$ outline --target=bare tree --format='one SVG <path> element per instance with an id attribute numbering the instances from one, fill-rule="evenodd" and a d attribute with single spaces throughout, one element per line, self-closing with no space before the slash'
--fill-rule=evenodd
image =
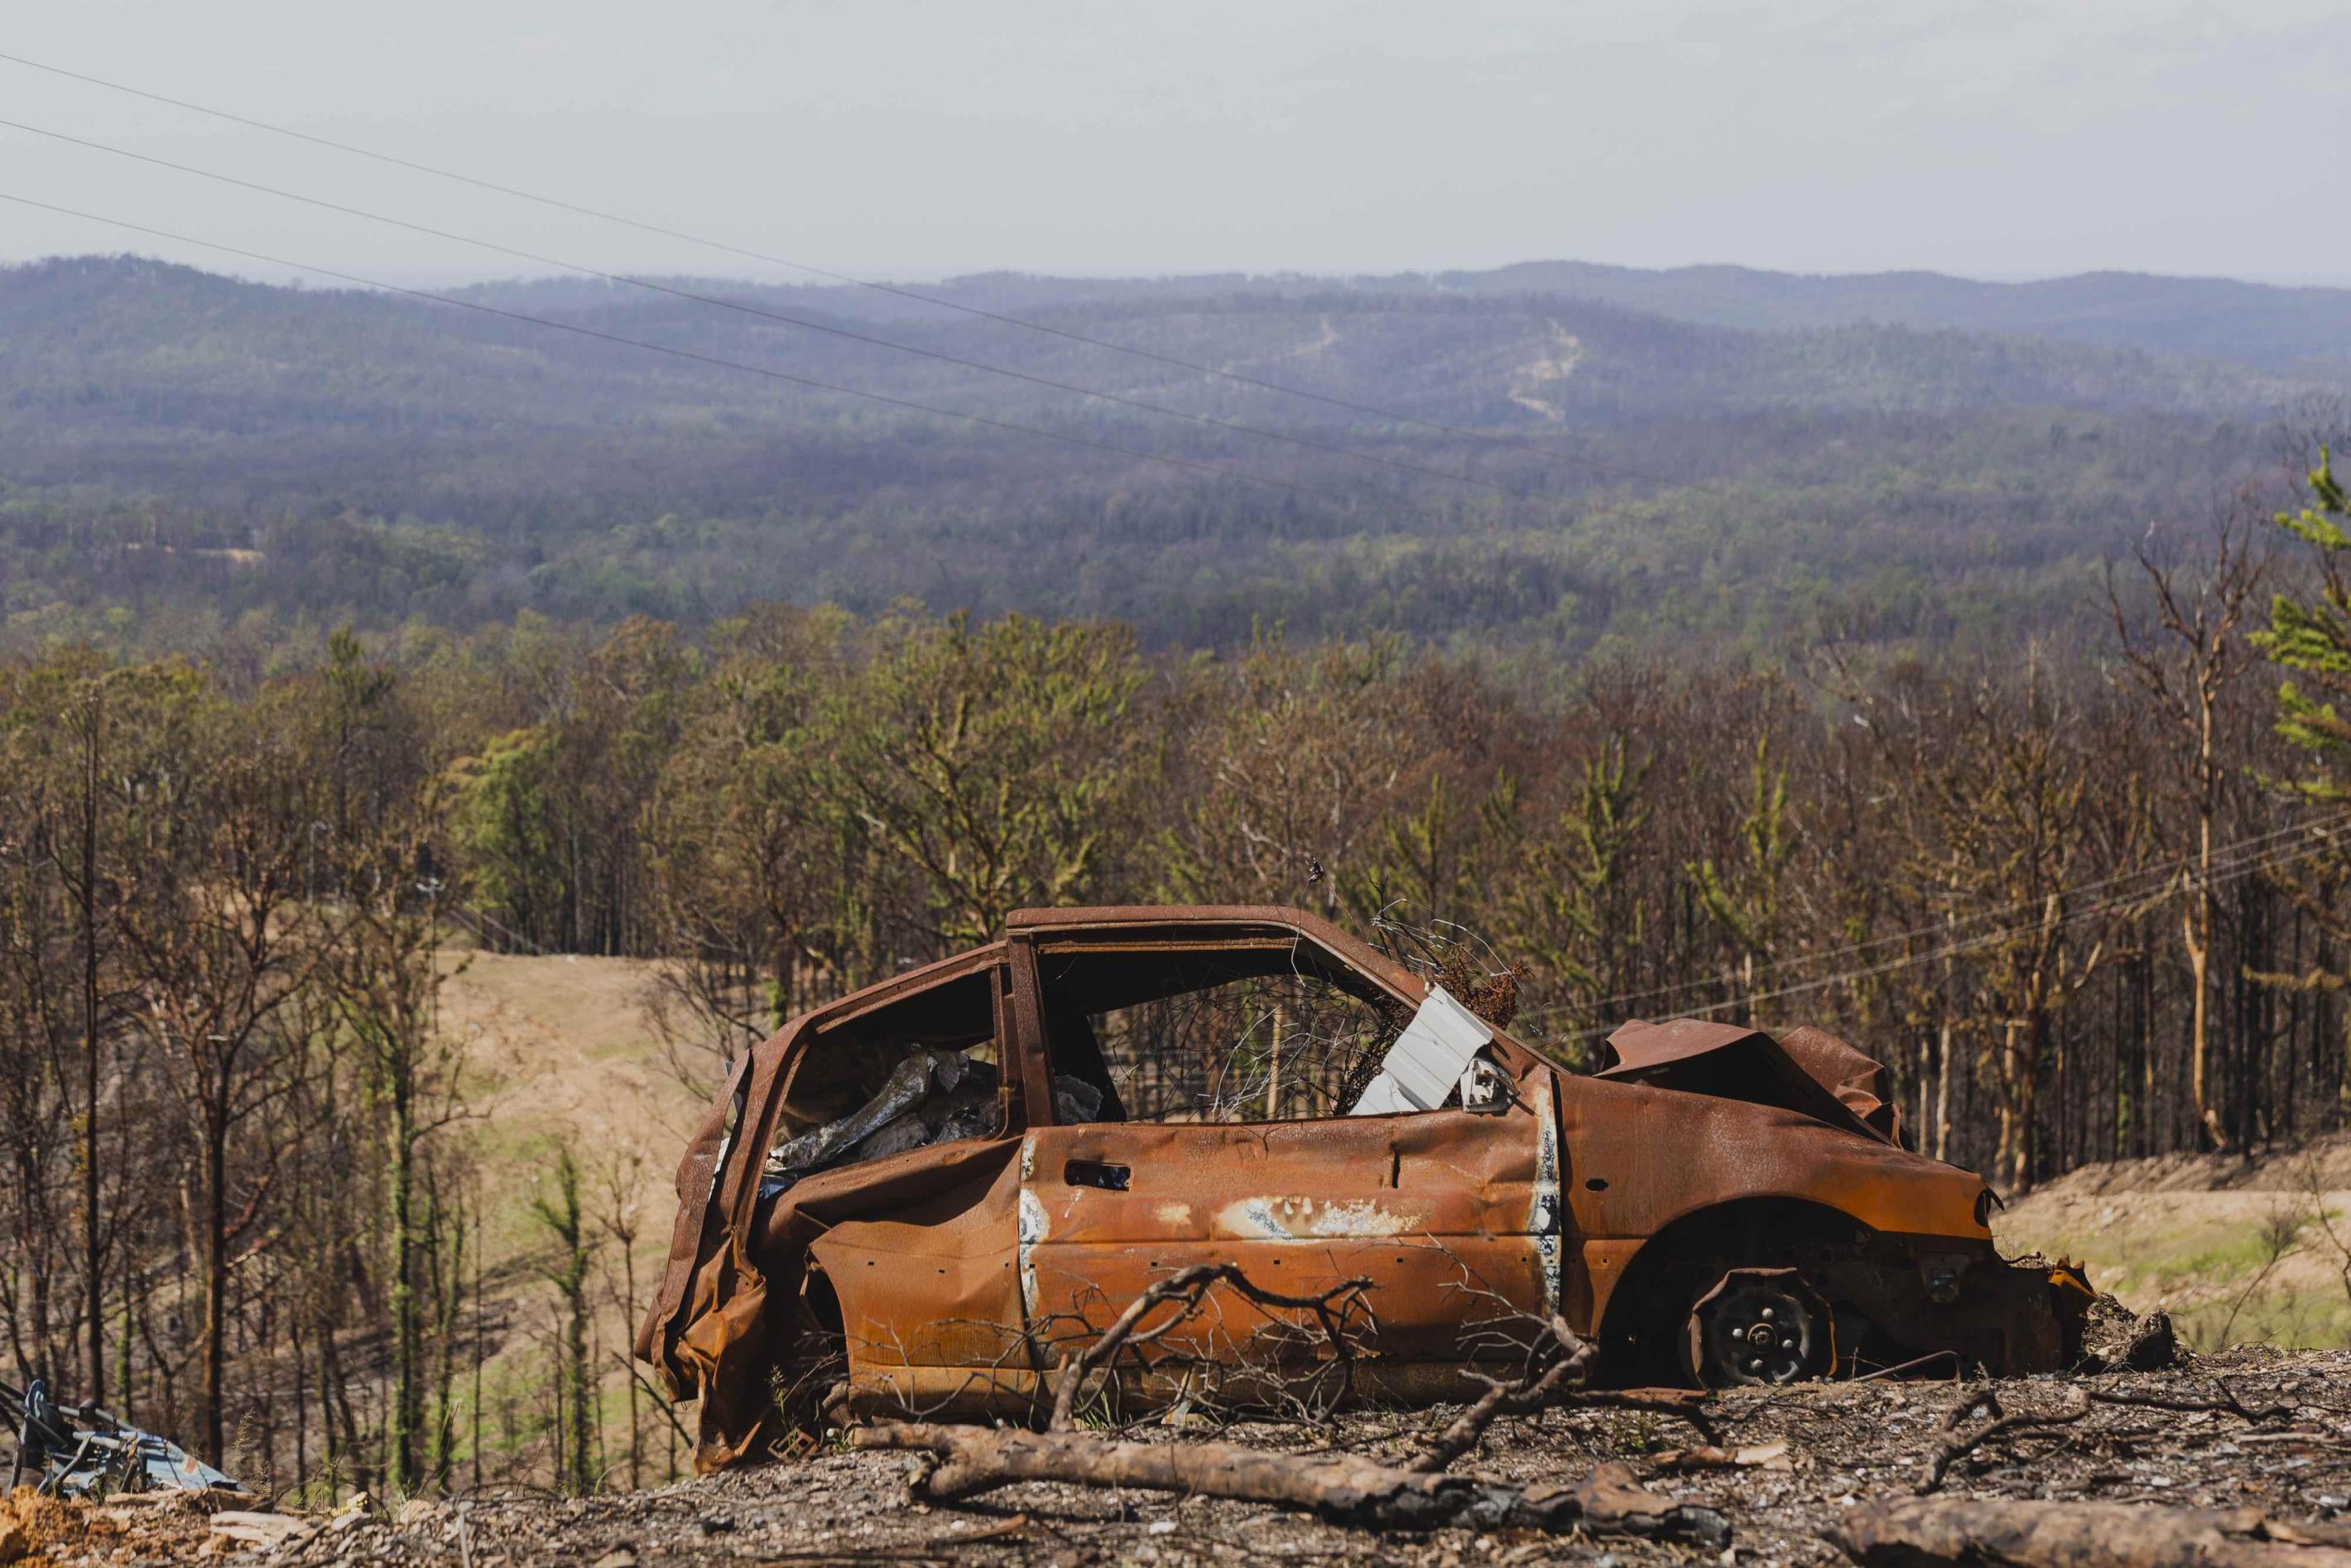
<path id="1" fill-rule="evenodd" d="M 638 1194 L 646 1161 L 642 1150 L 631 1149 L 620 1152 L 602 1166 L 600 1178 L 601 1210 L 597 1218 L 618 1260 L 611 1282 L 622 1322 L 632 1327 L 637 1322 L 639 1301 L 634 1252 L 644 1225 Z M 622 1371 L 628 1375 L 628 1465 L 631 1489 L 643 1484 L 641 1385 L 626 1355 L 622 1356 Z"/>
<path id="2" fill-rule="evenodd" d="M 277 716 L 231 713 L 198 693 L 184 705 L 178 738 L 182 769 L 166 776 L 141 817 L 140 882 L 127 903 L 120 940 L 141 998 L 145 1028 L 193 1134 L 197 1197 L 192 1241 L 203 1289 L 200 1444 L 216 1463 L 224 1451 L 231 1272 L 269 1233 L 266 1199 L 283 1171 L 283 1149 L 266 1139 L 241 1148 L 240 1136 L 253 1118 L 289 1088 L 301 1056 L 279 1024 L 317 977 L 327 951 L 314 911 L 298 903 L 315 778 Z"/>
<path id="3" fill-rule="evenodd" d="M 569 1462 L 559 1468 L 559 1485 L 581 1495 L 598 1488 L 598 1467 L 593 1447 L 593 1406 L 597 1385 L 588 1342 L 592 1310 L 588 1285 L 595 1248 L 583 1208 L 580 1166 L 569 1144 L 559 1147 L 554 1173 L 555 1193 L 551 1198 L 542 1194 L 532 1200 L 532 1212 L 558 1249 L 543 1271 L 557 1291 L 562 1313 L 556 1336 L 558 1449 Z M 563 1416 L 569 1418 L 569 1433 L 560 1431 Z"/>
<path id="4" fill-rule="evenodd" d="M 2210 1084 L 2216 830 L 2241 749 L 2224 731 L 2227 696 L 2232 685 L 2261 661 L 2242 637 L 2247 614 L 2261 608 L 2259 597 L 2270 567 L 2265 535 L 2248 497 L 2241 496 L 2218 507 L 2189 559 L 2182 560 L 2172 541 L 2151 529 L 2133 551 L 2149 602 L 2146 620 L 2129 611 L 2109 569 L 2106 593 L 2124 659 L 2150 710 L 2174 738 L 2179 787 L 2192 825 L 2193 844 L 2178 879 L 2181 936 L 2190 972 L 2190 1095 L 2195 1115 L 2215 1148 L 2231 1143 Z"/>
<path id="5" fill-rule="evenodd" d="M 438 779 L 427 779 L 402 810 L 353 848 L 351 863 L 341 870 L 350 897 L 325 975 L 340 1021 L 353 1043 L 369 1095 L 381 1119 L 393 1346 L 390 1481 L 405 1494 L 425 1479 L 426 1405 L 427 1253 L 444 1238 L 421 1192 L 432 1138 L 463 1114 L 461 1043 L 443 1035 L 438 1024 L 440 910 L 448 887 L 433 850 L 443 831 L 444 789 Z"/>

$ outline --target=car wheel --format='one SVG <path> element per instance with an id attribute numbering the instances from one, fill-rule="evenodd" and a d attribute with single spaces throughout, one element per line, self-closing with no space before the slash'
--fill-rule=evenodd
<path id="1" fill-rule="evenodd" d="M 1781 1384 L 1818 1377 L 1835 1364 L 1833 1320 L 1826 1304 L 1794 1269 L 1740 1269 L 1727 1272 L 1692 1305 L 1685 1328 L 1685 1371 L 1706 1388 Z"/>

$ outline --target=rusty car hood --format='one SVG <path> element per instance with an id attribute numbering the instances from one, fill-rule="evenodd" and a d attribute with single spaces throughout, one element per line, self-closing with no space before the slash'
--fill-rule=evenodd
<path id="1" fill-rule="evenodd" d="M 1780 1106 L 1897 1147 L 1901 1145 L 1899 1112 L 1892 1103 L 1891 1076 L 1882 1064 L 1820 1029 L 1805 1025 L 1777 1037 L 1751 1027 L 1693 1019 L 1659 1022 L 1635 1020 L 1618 1028 L 1606 1040 L 1613 1060 L 1596 1077 Z"/>

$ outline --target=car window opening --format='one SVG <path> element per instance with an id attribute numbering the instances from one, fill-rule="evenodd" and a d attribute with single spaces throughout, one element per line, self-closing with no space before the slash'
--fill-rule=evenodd
<path id="1" fill-rule="evenodd" d="M 1049 951 L 1040 958 L 1048 1039 L 1056 1086 L 1056 1121 L 1235 1124 L 1286 1121 L 1431 1109 L 1459 1103 L 1458 1062 L 1435 1093 L 1416 1079 L 1416 1097 L 1399 1094 L 1388 1073 L 1399 1038 L 1428 1033 L 1417 1013 L 1310 945 L 1270 948 Z M 1454 1027 L 1438 1053 L 1450 1062 L 1458 1041 L 1475 1034 L 1463 1061 L 1493 1033 L 1446 998 L 1438 1011 L 1470 1020 Z M 1099 1111 L 1072 1118 L 1060 1101 L 1060 1086 L 1072 1079 L 1100 1092 Z"/>
<path id="2" fill-rule="evenodd" d="M 1006 1125 L 1004 1053 L 996 1034 L 992 969 L 953 979 L 854 1017 L 816 1035 L 795 1075 L 764 1165 L 759 1196 L 769 1198 L 814 1174 L 935 1145 L 999 1134 Z"/>

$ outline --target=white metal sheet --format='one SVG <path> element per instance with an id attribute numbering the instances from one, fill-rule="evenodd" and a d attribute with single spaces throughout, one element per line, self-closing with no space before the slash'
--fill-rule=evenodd
<path id="1" fill-rule="evenodd" d="M 1472 1058 L 1493 1039 L 1493 1029 L 1439 987 L 1432 986 L 1424 1002 L 1387 1053 L 1379 1074 L 1368 1085 L 1349 1113 L 1362 1115 L 1431 1110 L 1442 1105 Z"/>

